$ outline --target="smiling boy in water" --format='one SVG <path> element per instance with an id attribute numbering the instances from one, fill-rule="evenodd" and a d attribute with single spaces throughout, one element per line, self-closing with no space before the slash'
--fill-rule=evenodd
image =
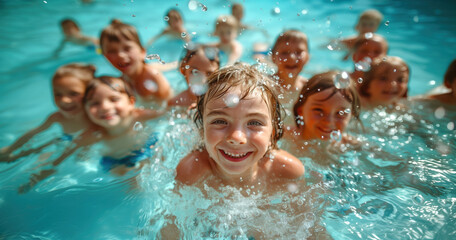
<path id="1" fill-rule="evenodd" d="M 282 137 L 281 106 L 275 93 L 272 81 L 250 66 L 236 65 L 221 69 L 210 76 L 208 80 L 208 91 L 203 95 L 198 97 L 195 121 L 200 130 L 204 143 L 199 149 L 195 150 L 182 159 L 178 165 L 176 180 L 187 185 L 202 186 L 206 184 L 216 189 L 222 184 L 238 186 L 253 185 L 259 186 L 266 192 L 276 192 L 283 188 L 285 182 L 298 178 L 304 174 L 304 167 L 300 161 L 290 154 L 277 148 L 276 142 Z"/>

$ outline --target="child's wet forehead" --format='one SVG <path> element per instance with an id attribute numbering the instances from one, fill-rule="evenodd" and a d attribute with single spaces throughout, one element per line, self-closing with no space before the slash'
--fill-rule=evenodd
<path id="1" fill-rule="evenodd" d="M 206 104 L 205 109 L 206 114 L 211 111 L 233 109 L 252 112 L 253 111 L 260 111 L 267 110 L 269 113 L 269 104 L 267 104 L 266 99 L 263 95 L 262 91 L 258 88 L 254 89 L 245 95 L 245 93 L 241 91 L 239 87 L 236 87 L 229 90 L 221 96 L 217 98 L 213 98 L 208 100 Z"/>

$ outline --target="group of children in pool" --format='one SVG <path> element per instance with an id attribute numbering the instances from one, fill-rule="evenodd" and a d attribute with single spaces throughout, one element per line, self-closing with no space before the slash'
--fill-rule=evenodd
<path id="1" fill-rule="evenodd" d="M 220 16 L 217 20 L 215 35 L 221 39 L 217 44 L 200 45 L 192 43 L 188 34 L 184 36 L 183 20 L 178 11 L 174 9 L 167 13 L 169 27 L 159 35 L 169 35 L 189 41 L 185 54 L 180 62 L 179 70 L 184 76 L 189 88 L 182 93 L 174 94 L 167 80 L 160 70 L 145 62 L 146 52 L 134 27 L 115 19 L 102 31 L 99 41 L 102 54 L 117 69 L 123 73 L 121 77 L 103 76 L 95 77 L 95 67 L 91 65 L 69 64 L 59 68 L 52 79 L 55 105 L 59 108 L 42 125 L 24 135 L 11 145 L 2 149 L 2 161 L 13 161 L 31 152 L 25 151 L 14 154 L 29 139 L 56 123 L 62 126 L 64 134 L 58 141 L 68 141 L 72 142 L 62 156 L 51 162 L 55 167 L 78 148 L 102 141 L 105 145 L 102 162 L 103 169 L 122 174 L 142 160 L 150 157 L 151 150 L 157 141 L 157 137 L 138 134 L 135 125 L 160 116 L 169 108 L 179 106 L 196 109 L 194 117 L 204 143 L 181 160 L 176 169 L 176 179 L 185 184 L 203 186 L 209 176 L 217 176 L 223 183 L 242 185 L 263 182 L 265 191 L 276 189 L 273 184 L 282 183 L 279 179 L 297 179 L 303 175 L 304 167 L 300 160 L 291 154 L 277 147 L 277 143 L 284 135 L 284 140 L 297 145 L 289 150 L 296 155 L 302 154 L 303 143 L 313 139 L 337 141 L 333 136 L 338 135 L 344 143 L 354 142 L 343 132 L 353 117 L 358 120 L 361 109 L 370 109 L 380 106 L 401 107 L 400 100 L 406 97 L 410 71 L 408 65 L 399 57 L 387 56 L 388 44 L 384 38 L 375 33 L 382 19 L 379 11 L 369 10 L 362 14 L 356 27 L 360 35 L 341 41 L 351 53 L 355 68 L 353 73 L 334 71 L 318 74 L 308 80 L 299 75 L 309 58 L 308 39 L 304 33 L 297 30 L 289 30 L 280 34 L 271 50 L 271 61 L 277 68 L 277 72 L 270 77 L 253 66 L 237 63 L 242 53 L 242 45 L 235 40 L 243 26 L 240 22 L 242 18 L 242 8 L 235 4 L 233 15 Z M 445 84 L 451 92 L 429 97 L 450 104 L 456 104 L 456 64 L 453 60 L 445 76 Z M 77 25 L 64 21 L 62 25 L 67 41 L 86 44 L 99 42 L 81 34 Z M 43 171 L 33 176 L 29 187 L 53 173 L 53 171 Z M 226 66 L 222 68 L 219 55 L 220 50 L 229 55 Z M 137 100 L 149 107 L 138 107 Z M 286 117 L 282 108 L 291 115 Z M 40 147 L 49 146 L 50 142 Z"/>

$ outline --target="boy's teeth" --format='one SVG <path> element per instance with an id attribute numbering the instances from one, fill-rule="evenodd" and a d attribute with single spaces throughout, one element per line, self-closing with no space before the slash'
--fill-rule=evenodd
<path id="1" fill-rule="evenodd" d="M 234 154 L 224 151 L 225 154 L 232 157 L 242 157 L 246 155 L 248 153 L 240 154 Z"/>

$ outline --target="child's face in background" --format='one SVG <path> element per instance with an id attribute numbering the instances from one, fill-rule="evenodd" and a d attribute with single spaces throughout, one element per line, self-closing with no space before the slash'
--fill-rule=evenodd
<path id="1" fill-rule="evenodd" d="M 227 26 L 220 26 L 218 30 L 218 35 L 220 39 L 220 42 L 224 44 L 228 44 L 236 39 L 237 35 L 237 30 L 231 27 Z"/>
<path id="2" fill-rule="evenodd" d="M 59 109 L 60 112 L 67 118 L 74 117 L 79 114 L 83 111 L 82 101 L 86 87 L 82 81 L 75 77 L 71 76 L 63 76 L 65 77 L 58 78 L 53 81 L 53 85 L 54 99 L 55 103 Z"/>
<path id="3" fill-rule="evenodd" d="M 269 107 L 263 99 L 259 90 L 252 93 L 243 100 L 238 99 L 240 92 L 239 88 L 232 88 L 224 96 L 218 99 L 213 99 L 208 101 L 204 111 L 203 121 L 205 146 L 211 158 L 216 162 L 218 170 L 227 177 L 240 176 L 256 169 L 258 161 L 263 158 L 271 143 L 272 132 L 273 130 L 271 116 Z"/>
<path id="4" fill-rule="evenodd" d="M 105 84 L 99 84 L 94 90 L 92 98 L 87 101 L 85 105 L 85 109 L 90 120 L 94 123 L 106 129 L 112 129 L 119 126 L 129 126 L 131 123 L 131 116 L 134 109 L 134 100 L 124 93 L 122 93 L 112 89 L 111 87 Z M 114 83 L 113 86 L 117 84 L 119 85 L 114 87 L 119 87 L 124 83 L 118 82 L 120 83 Z"/>
<path id="5" fill-rule="evenodd" d="M 146 54 L 145 50 L 140 47 L 136 42 L 130 40 L 122 39 L 118 42 L 105 40 L 103 41 L 107 41 L 103 44 L 103 54 L 113 66 L 127 76 L 131 76 L 139 73 L 142 69 L 144 61 Z"/>
<path id="6" fill-rule="evenodd" d="M 179 29 L 183 24 L 183 22 L 181 18 L 175 14 L 170 14 L 168 22 L 169 26 L 173 29 Z"/>
<path id="7" fill-rule="evenodd" d="M 304 126 L 299 126 L 302 131 L 301 133 L 305 139 L 318 139 L 329 140 L 331 132 L 336 131 L 340 131 L 341 134 L 348 124 L 351 118 L 351 105 L 343 96 L 339 91 L 330 97 L 334 90 L 332 87 L 323 91 L 314 94 L 307 98 L 305 103 L 298 111 L 298 115 L 303 117 Z M 350 111 L 346 111 L 348 108 Z"/>
<path id="8" fill-rule="evenodd" d="M 308 49 L 306 43 L 303 41 L 299 41 L 296 40 L 287 42 L 283 41 L 278 43 L 275 54 L 273 52 L 273 62 L 277 65 L 278 69 L 279 75 L 284 75 L 290 78 L 295 78 L 302 70 L 305 65 L 309 59 Z"/>
<path id="9" fill-rule="evenodd" d="M 209 60 L 206 56 L 203 50 L 199 50 L 187 61 L 188 69 L 185 66 L 183 73 L 188 84 L 189 84 L 192 77 L 193 76 L 199 75 L 205 77 L 209 76 L 211 73 L 218 69 L 218 65 L 217 62 Z"/>
<path id="10" fill-rule="evenodd" d="M 369 57 L 372 61 L 377 58 L 385 57 L 386 55 L 386 46 L 382 42 L 376 41 L 366 41 L 360 46 L 358 48 L 353 54 L 352 58 L 354 63 L 356 63 L 364 59 L 365 57 Z"/>
<path id="11" fill-rule="evenodd" d="M 409 75 L 405 68 L 401 66 L 393 66 L 383 65 L 378 68 L 375 73 L 375 76 L 370 83 L 368 90 L 370 96 L 368 100 L 375 104 L 390 104 L 400 99 L 406 93 Z"/>
<path id="12" fill-rule="evenodd" d="M 361 19 L 356 28 L 360 34 L 364 34 L 370 32 L 374 33 L 376 32 L 378 28 L 378 24 L 376 20 L 370 19 Z"/>

